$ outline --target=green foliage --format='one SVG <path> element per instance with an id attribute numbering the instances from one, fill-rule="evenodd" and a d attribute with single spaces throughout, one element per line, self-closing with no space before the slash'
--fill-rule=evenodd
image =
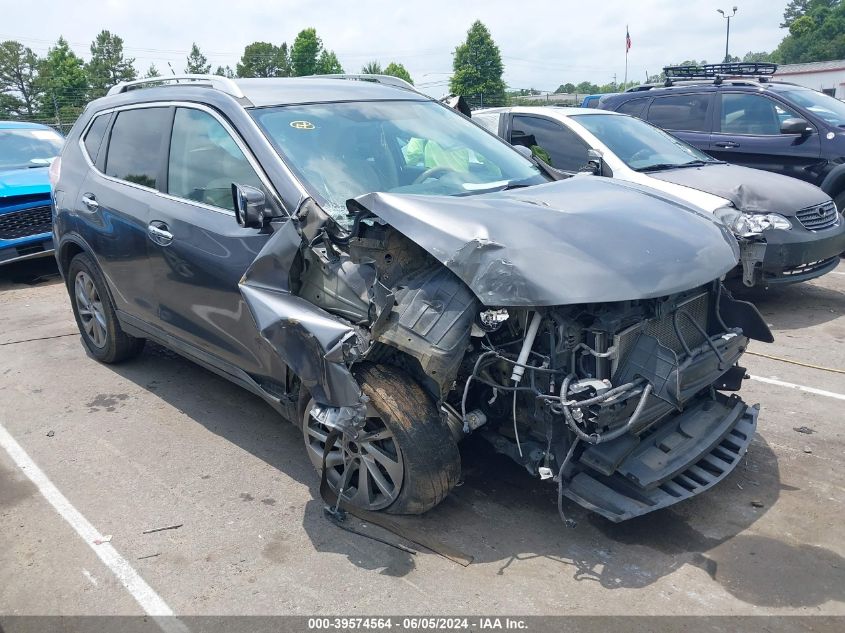
<path id="1" fill-rule="evenodd" d="M 771 60 L 783 64 L 833 60 L 845 58 L 845 4 L 840 0 L 792 0 L 786 9 L 782 26 L 789 29 L 789 33 L 771 55 Z"/>
<path id="2" fill-rule="evenodd" d="M 397 77 L 403 79 L 413 85 L 414 82 L 406 68 L 401 63 L 391 62 L 384 70 L 384 74 Z"/>
<path id="3" fill-rule="evenodd" d="M 232 70 L 230 66 L 226 65 L 226 66 L 219 65 L 214 72 L 215 75 L 226 77 L 231 79 L 236 77 L 236 73 Z"/>
<path id="4" fill-rule="evenodd" d="M 561 84 L 555 91 L 556 94 L 571 94 L 575 92 L 575 85 L 571 83 L 567 83 L 565 84 Z"/>
<path id="5" fill-rule="evenodd" d="M 783 17 L 784 19 L 780 26 L 783 28 L 790 28 L 793 22 L 798 18 L 804 15 L 807 11 L 810 0 L 790 0 L 790 1 L 784 11 Z"/>
<path id="6" fill-rule="evenodd" d="M 332 51 L 323 50 L 318 58 L 316 72 L 318 74 L 333 74 L 344 73 L 344 70 L 334 52 Z"/>
<path id="7" fill-rule="evenodd" d="M 125 58 L 123 52 L 123 40 L 119 36 L 111 34 L 108 30 L 103 30 L 96 37 L 90 46 L 91 57 L 85 68 L 89 84 L 90 98 L 97 98 L 105 95 L 109 88 L 120 82 L 135 79 L 134 59 Z"/>
<path id="8" fill-rule="evenodd" d="M 383 74 L 383 70 L 380 63 L 376 60 L 368 62 L 362 66 L 361 71 L 362 74 Z"/>
<path id="9" fill-rule="evenodd" d="M 245 47 L 243 54 L 236 68 L 237 77 L 286 77 L 291 75 L 291 64 L 287 44 L 283 43 L 279 46 L 265 42 L 253 42 Z"/>
<path id="10" fill-rule="evenodd" d="M 748 52 L 742 57 L 742 62 L 771 62 L 771 54 L 767 52 Z"/>
<path id="11" fill-rule="evenodd" d="M 38 109 L 38 102 L 39 90 L 36 84 L 39 62 L 38 58 L 32 50 L 16 41 L 5 41 L 0 44 L 0 112 L 2 117 L 19 116 L 33 117 Z"/>
<path id="12" fill-rule="evenodd" d="M 144 76 L 146 78 L 160 77 L 161 75 L 154 63 L 151 63 L 149 67 Z"/>
<path id="13" fill-rule="evenodd" d="M 499 106 L 505 104 L 505 84 L 502 78 L 504 69 L 499 49 L 493 40 L 488 30 L 480 21 L 476 21 L 468 31 L 466 41 L 455 49 L 453 63 L 453 74 L 450 80 L 450 91 L 454 94 L 463 96 L 473 105 Z"/>
<path id="14" fill-rule="evenodd" d="M 191 50 L 186 60 L 186 64 L 184 72 L 188 74 L 208 74 L 211 69 L 211 65 L 208 61 L 205 55 L 202 54 L 196 43 L 193 43 Z"/>
<path id="15" fill-rule="evenodd" d="M 60 37 L 55 46 L 49 49 L 46 57 L 42 59 L 39 65 L 36 85 L 43 95 L 40 101 L 39 113 L 42 118 L 55 121 L 59 124 L 75 120 L 87 101 L 88 89 L 88 81 L 85 71 L 83 60 L 72 51 L 64 38 Z"/>
<path id="16" fill-rule="evenodd" d="M 294 41 L 291 51 L 291 58 L 292 74 L 295 76 L 304 76 L 316 74 L 318 70 L 318 63 L 322 47 L 322 42 L 317 35 L 315 28 L 306 28 L 299 32 Z"/>

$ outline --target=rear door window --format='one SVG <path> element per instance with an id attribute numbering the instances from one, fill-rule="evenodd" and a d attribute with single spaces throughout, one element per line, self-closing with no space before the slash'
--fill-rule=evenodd
<path id="1" fill-rule="evenodd" d="M 649 98 L 638 98 L 627 101 L 617 108 L 617 112 L 624 114 L 626 114 L 640 118 L 644 118 L 644 110 L 649 101 Z"/>
<path id="2" fill-rule="evenodd" d="M 671 130 L 708 132 L 709 128 L 707 116 L 712 97 L 708 94 L 683 94 L 681 95 L 674 95 L 655 97 L 648 110 L 648 121 L 664 129 Z"/>
<path id="3" fill-rule="evenodd" d="M 112 127 L 108 149 L 105 173 L 116 178 L 155 189 L 159 186 L 159 175 L 163 146 L 166 139 L 170 121 L 170 108 L 160 107 L 120 110 Z"/>
<path id="4" fill-rule="evenodd" d="M 579 171 L 586 164 L 588 145 L 577 136 L 578 135 L 560 122 L 534 116 L 514 115 L 510 135 L 510 142 L 515 145 L 523 145 L 530 148 L 534 154 L 557 169 L 573 172 Z"/>
<path id="5" fill-rule="evenodd" d="M 797 115 L 769 98 L 757 94 L 741 93 L 723 93 L 721 97 L 721 112 L 719 129 L 721 133 L 730 134 L 757 135 L 779 135 L 781 123 L 788 118 L 793 118 Z"/>
<path id="6" fill-rule="evenodd" d="M 168 171 L 168 194 L 229 210 L 234 210 L 232 183 L 264 189 L 261 180 L 234 139 L 219 121 L 209 113 L 191 108 L 176 108 L 170 148 Z"/>

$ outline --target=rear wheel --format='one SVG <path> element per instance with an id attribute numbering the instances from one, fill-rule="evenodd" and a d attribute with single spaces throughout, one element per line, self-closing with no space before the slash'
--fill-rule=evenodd
<path id="1" fill-rule="evenodd" d="M 75 318 L 84 343 L 92 356 L 103 363 L 117 363 L 135 356 L 142 350 L 145 340 L 133 337 L 123 332 L 108 294 L 104 278 L 89 255 L 82 253 L 74 257 L 68 269 L 67 285 Z"/>
<path id="2" fill-rule="evenodd" d="M 326 456 L 327 482 L 337 494 L 344 479 L 348 482 L 343 494 L 344 501 L 356 507 L 372 511 L 381 510 L 396 514 L 420 514 L 437 505 L 457 483 L 460 473 L 460 458 L 457 446 L 448 428 L 440 417 L 433 401 L 411 377 L 395 368 L 382 365 L 361 365 L 356 372 L 356 377 L 370 400 L 363 432 L 353 442 L 341 436 Z M 329 429 L 309 415 L 314 401 L 303 387 L 300 396 L 299 417 L 309 458 L 319 473 L 322 467 L 324 452 Z"/>

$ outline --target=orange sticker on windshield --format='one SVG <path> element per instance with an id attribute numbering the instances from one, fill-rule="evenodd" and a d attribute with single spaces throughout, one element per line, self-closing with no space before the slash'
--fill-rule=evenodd
<path id="1" fill-rule="evenodd" d="M 290 126 L 296 129 L 305 130 L 311 130 L 315 129 L 315 125 L 308 121 L 299 120 L 290 122 Z"/>

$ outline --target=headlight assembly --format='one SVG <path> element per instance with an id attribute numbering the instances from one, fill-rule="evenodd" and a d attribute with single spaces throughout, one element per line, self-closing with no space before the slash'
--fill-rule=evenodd
<path id="1" fill-rule="evenodd" d="M 734 234 L 740 237 L 750 237 L 760 235 L 766 230 L 775 229 L 788 230 L 792 228 L 791 222 L 785 217 L 777 213 L 759 214 L 744 213 L 730 207 L 718 208 L 714 213 Z"/>

